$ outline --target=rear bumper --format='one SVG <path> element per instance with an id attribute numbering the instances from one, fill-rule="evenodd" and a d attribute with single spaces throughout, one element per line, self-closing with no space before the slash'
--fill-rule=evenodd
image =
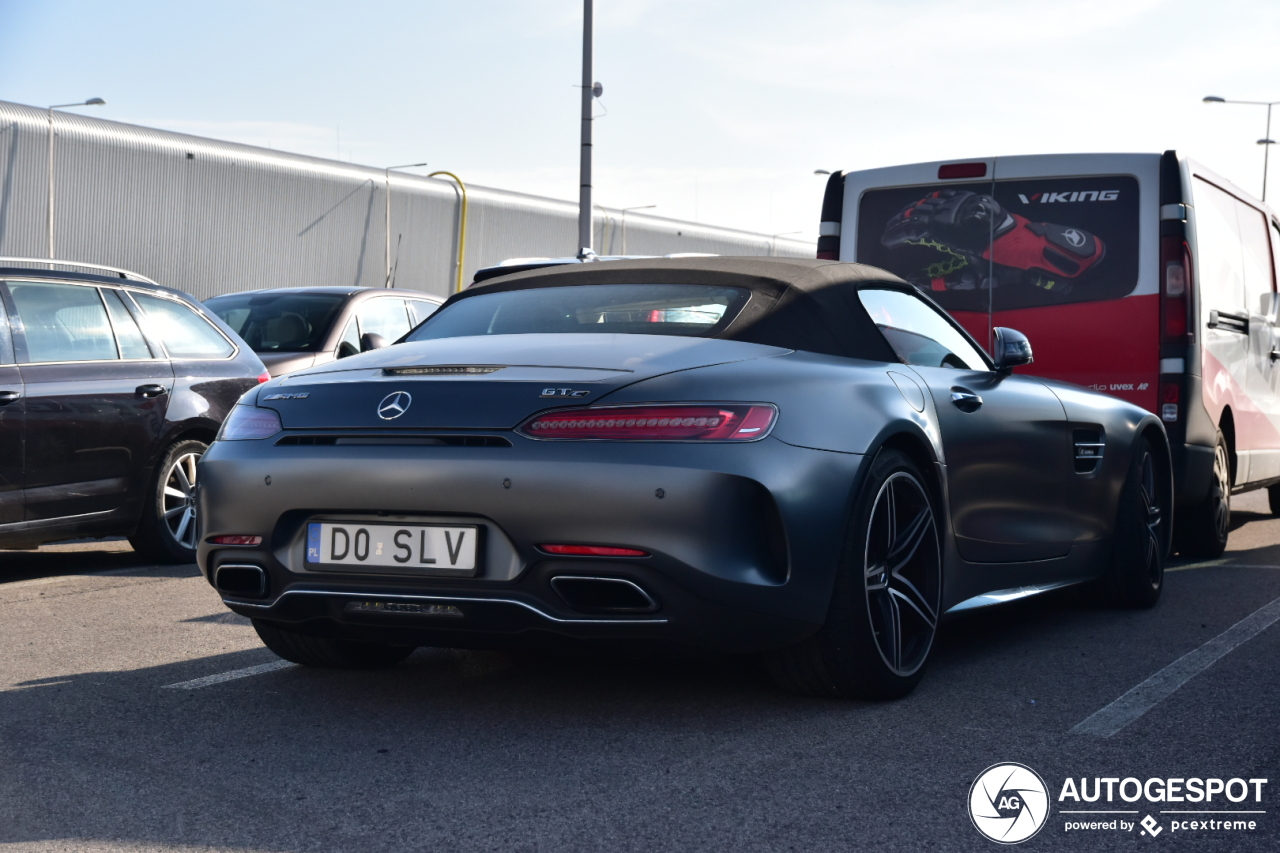
<path id="1" fill-rule="evenodd" d="M 481 647 L 519 643 L 539 634 L 573 640 L 667 642 L 725 651 L 750 651 L 783 645 L 813 632 L 825 617 L 849 503 L 862 471 L 862 456 L 797 448 L 771 438 L 748 445 L 640 445 L 540 442 L 514 437 L 514 447 L 496 448 L 445 447 L 275 446 L 273 442 L 218 442 L 200 462 L 200 511 L 203 528 L 198 562 L 208 578 L 225 564 L 260 566 L 267 576 L 264 593 L 250 596 L 222 591 L 224 600 L 234 611 L 306 632 L 426 645 Z M 312 570 L 304 561 L 306 523 L 314 519 L 461 523 L 483 528 L 482 567 L 475 578 Z M 574 608 L 550 582 L 561 576 L 622 579 L 633 583 L 656 603 L 651 612 L 589 613 Z M 548 556 L 536 546 L 547 543 L 618 545 L 647 551 L 649 557 L 617 559 Z M 228 534 L 261 535 L 263 547 L 233 548 L 208 545 L 209 537 Z"/>

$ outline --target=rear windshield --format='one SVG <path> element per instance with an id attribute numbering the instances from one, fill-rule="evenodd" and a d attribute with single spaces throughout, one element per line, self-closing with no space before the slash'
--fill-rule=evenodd
<path id="1" fill-rule="evenodd" d="M 859 201 L 857 233 L 857 261 L 892 271 L 927 293 L 947 310 L 988 312 L 1048 305 L 1118 299 L 1134 291 L 1138 281 L 1139 230 L 1138 225 L 1139 186 L 1132 176 L 1065 177 L 876 189 L 864 192 Z"/>
<path id="2" fill-rule="evenodd" d="M 345 299 L 343 295 L 294 293 L 227 294 L 209 299 L 204 304 L 232 328 L 256 352 L 299 352 L 316 351 L 321 347 L 334 320 Z"/>
<path id="3" fill-rule="evenodd" d="M 712 337 L 729 325 L 750 297 L 746 288 L 701 285 L 625 284 L 547 287 L 491 293 L 465 298 L 441 310 L 405 338 L 410 341 L 469 336 L 544 333 L 622 333 Z"/>

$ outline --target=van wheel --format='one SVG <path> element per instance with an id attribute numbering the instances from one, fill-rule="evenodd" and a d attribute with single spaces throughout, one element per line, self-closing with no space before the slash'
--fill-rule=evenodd
<path id="1" fill-rule="evenodd" d="M 255 619 L 251 623 L 265 646 L 278 656 L 290 662 L 313 667 L 347 669 L 376 669 L 390 667 L 404 660 L 415 650 L 415 646 L 397 646 L 385 643 L 310 636 Z"/>
<path id="2" fill-rule="evenodd" d="M 920 681 L 935 638 L 941 599 L 942 577 L 941 547 L 933 502 L 920 470 L 903 452 L 883 448 L 872 463 L 870 473 L 855 505 L 826 620 L 819 632 L 802 642 L 767 655 L 764 661 L 775 681 L 787 691 L 811 695 L 884 700 L 905 697 Z"/>
<path id="3" fill-rule="evenodd" d="M 1280 485 L 1273 485 L 1268 488 L 1269 507 L 1273 515 L 1280 516 Z"/>
<path id="4" fill-rule="evenodd" d="M 1119 503 L 1110 565 L 1101 585 L 1105 602 L 1115 606 L 1134 608 L 1148 608 L 1155 605 L 1162 591 L 1165 560 L 1169 547 L 1167 500 L 1169 489 L 1150 443 L 1145 439 L 1140 439 L 1135 448 Z"/>
<path id="5" fill-rule="evenodd" d="M 1223 435 L 1219 431 L 1215 451 L 1213 475 L 1208 495 L 1199 505 L 1191 507 L 1186 513 L 1186 520 L 1179 525 L 1181 533 L 1179 551 L 1184 555 L 1207 559 L 1216 558 L 1223 553 L 1227 545 L 1230 523 L 1231 476 L 1228 449 Z"/>
<path id="6" fill-rule="evenodd" d="M 183 440 L 171 445 L 155 469 L 153 480 L 147 494 L 138 527 L 129 540 L 135 551 L 155 560 L 168 563 L 195 563 L 198 538 L 195 500 L 197 463 L 209 446 L 198 440 Z"/>

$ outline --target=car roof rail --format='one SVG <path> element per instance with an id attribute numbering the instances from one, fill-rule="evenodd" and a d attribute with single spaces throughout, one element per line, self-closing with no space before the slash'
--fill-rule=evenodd
<path id="1" fill-rule="evenodd" d="M 158 286 L 160 285 L 150 278 L 129 270 L 113 266 L 44 258 L 10 257 L 0 257 L 0 264 L 15 262 L 47 265 L 52 270 L 55 265 L 105 271 L 117 274 L 121 278 L 138 281 Z"/>

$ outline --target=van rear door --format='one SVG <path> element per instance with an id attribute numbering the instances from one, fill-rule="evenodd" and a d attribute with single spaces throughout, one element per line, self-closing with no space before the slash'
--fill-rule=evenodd
<path id="1" fill-rule="evenodd" d="M 928 293 L 988 347 L 994 326 L 1008 326 L 1024 332 L 1031 339 L 1037 361 L 1024 372 L 1076 383 L 1112 394 L 1156 411 L 1160 352 L 1158 276 L 1160 155 L 1019 155 L 953 163 L 932 163 L 848 173 L 845 179 L 840 257 L 892 270 Z"/>

